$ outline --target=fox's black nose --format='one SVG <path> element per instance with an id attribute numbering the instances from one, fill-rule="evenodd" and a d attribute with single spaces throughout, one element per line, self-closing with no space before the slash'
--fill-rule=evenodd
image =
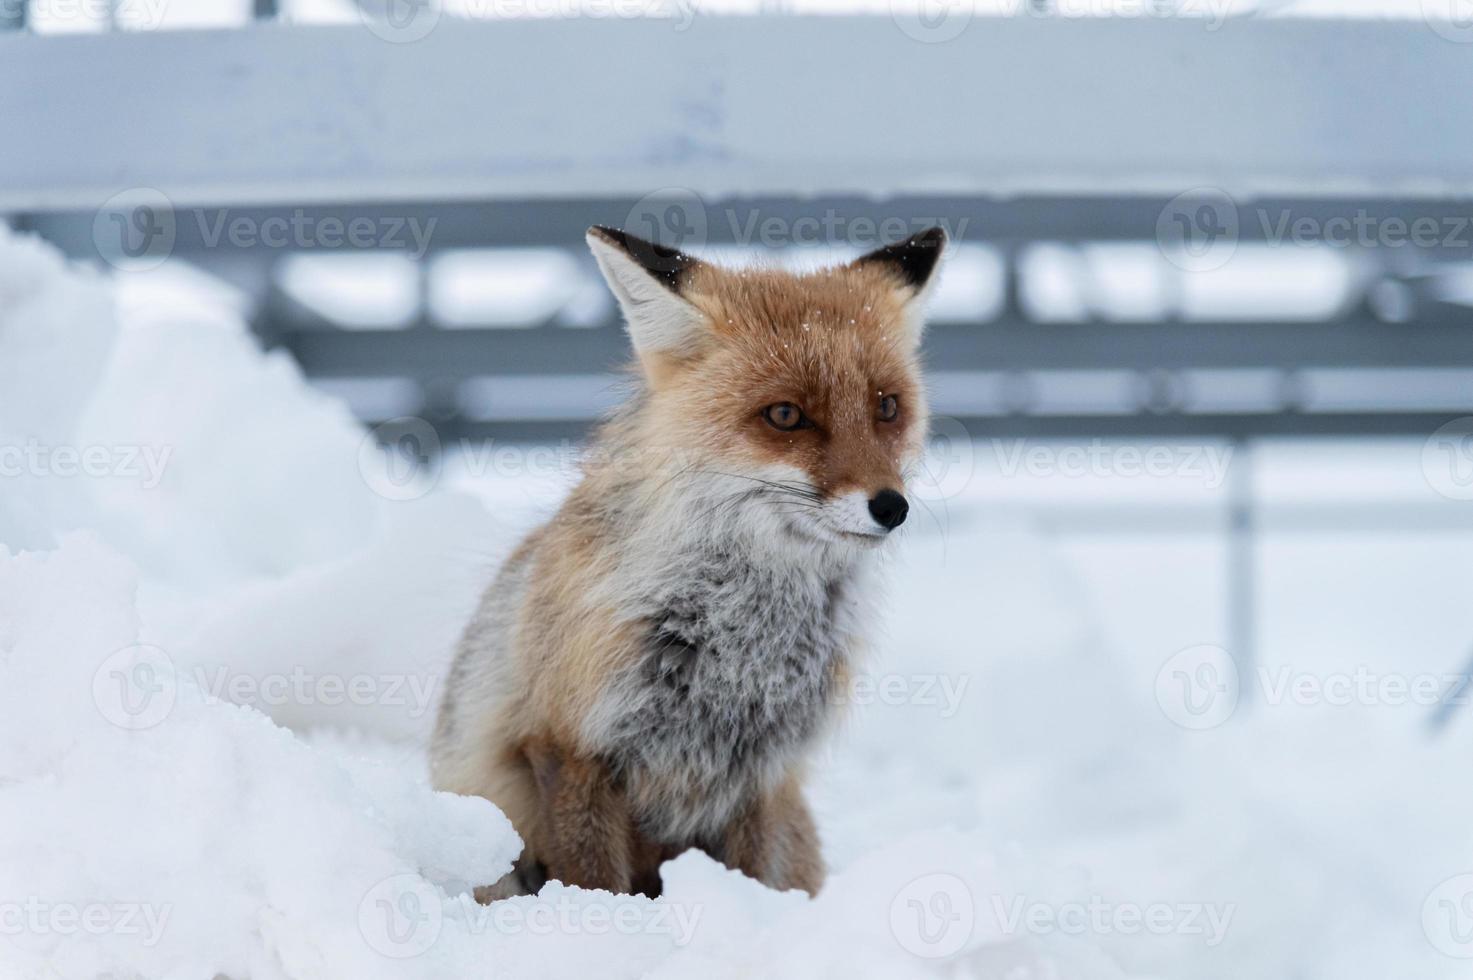
<path id="1" fill-rule="evenodd" d="M 908 513 L 908 502 L 902 494 L 890 489 L 883 489 L 868 501 L 868 509 L 874 520 L 888 530 L 893 529 L 903 523 Z"/>

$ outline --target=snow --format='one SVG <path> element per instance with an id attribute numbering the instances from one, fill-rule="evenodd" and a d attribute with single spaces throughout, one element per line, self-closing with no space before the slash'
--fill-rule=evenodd
<path id="1" fill-rule="evenodd" d="M 0 869 L 0 976 L 19 977 L 585 976 L 919 976 L 949 973 L 980 957 L 1078 964 L 1077 976 L 1123 976 L 1088 940 L 957 930 L 949 904 L 922 936 L 903 897 L 926 903 L 950 888 L 966 908 L 1002 874 L 978 836 L 936 832 L 883 842 L 840 870 L 818 900 L 773 892 L 693 853 L 667 866 L 668 892 L 658 901 L 550 885 L 539 895 L 481 908 L 468 891 L 504 873 L 521 843 L 492 803 L 431 791 L 420 750 L 459 624 L 516 530 L 464 492 L 380 495 L 387 465 L 340 403 L 311 391 L 289 360 L 257 352 L 230 305 L 136 306 L 95 275 L 67 267 L 47 245 L 7 235 L 0 243 L 0 425 L 7 491 L 0 498 Z M 942 874 L 942 891 L 913 880 Z"/>
<path id="2" fill-rule="evenodd" d="M 569 446 L 498 454 L 454 446 L 436 486 L 404 486 L 340 402 L 309 388 L 289 360 L 257 351 L 229 301 L 133 304 L 149 279 L 109 281 L 65 265 L 47 245 L 10 235 L 0 239 L 0 513 L 0 977 L 839 977 L 1126 978 L 1459 976 L 1470 949 L 1451 926 L 1473 859 L 1461 762 L 1471 720 L 1458 715 L 1434 738 L 1426 705 L 1274 695 L 1282 678 L 1442 676 L 1462 669 L 1473 613 L 1466 601 L 1467 503 L 1438 496 L 1422 471 L 1422 445 L 1268 445 L 1253 457 L 1263 500 L 1258 671 L 1237 678 L 1243 695 L 1217 726 L 1188 729 L 1167 697 L 1179 654 L 1224 644 L 1221 473 L 1184 468 L 1169 478 L 1128 475 L 1118 445 L 1103 448 L 1107 466 L 1070 470 L 1065 448 L 1044 443 L 1043 467 L 1012 467 L 1013 447 L 979 439 L 908 526 L 891 579 L 886 627 L 848 699 L 846 721 L 814 762 L 812 796 L 833 875 L 817 899 L 773 892 L 693 852 L 667 864 L 658 901 L 548 885 L 540 895 L 477 907 L 468 890 L 508 868 L 520 842 L 491 803 L 431 791 L 421 750 L 446 662 L 474 596 L 520 533 L 552 510 L 575 476 Z M 1348 521 L 1410 514 L 1413 528 L 1348 533 L 1331 523 L 1325 500 L 1340 501 Z"/>

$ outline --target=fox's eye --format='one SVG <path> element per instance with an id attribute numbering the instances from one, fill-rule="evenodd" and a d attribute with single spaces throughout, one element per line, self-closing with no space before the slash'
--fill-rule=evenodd
<path id="1" fill-rule="evenodd" d="M 888 395 L 881 398 L 878 409 L 878 417 L 881 421 L 890 422 L 895 420 L 898 416 L 898 398 L 894 395 Z"/>
<path id="2" fill-rule="evenodd" d="M 767 422 L 775 428 L 781 431 L 791 431 L 801 428 L 810 427 L 812 423 L 808 420 L 799 407 L 789 401 L 768 406 L 764 411 L 763 415 Z"/>

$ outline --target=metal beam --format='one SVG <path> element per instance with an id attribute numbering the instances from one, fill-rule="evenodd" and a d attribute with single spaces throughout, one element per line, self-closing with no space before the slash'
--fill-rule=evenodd
<path id="1" fill-rule="evenodd" d="M 127 188 L 156 187 L 177 207 L 391 200 L 485 200 L 592 196 L 637 198 L 663 188 L 687 188 L 709 200 L 738 195 L 845 193 L 882 197 L 926 192 L 964 196 L 1171 195 L 1208 184 L 1238 195 L 1473 197 L 1473 67 L 1467 50 L 1418 20 L 974 17 L 958 6 L 944 40 L 923 22 L 888 16 L 461 22 L 426 5 L 438 22 L 110 34 L 55 37 L 0 33 L 0 116 L 6 123 L 6 152 L 0 155 L 0 212 L 87 211 Z"/>
<path id="2" fill-rule="evenodd" d="M 1452 322 L 1389 325 L 1370 320 L 1323 323 L 1033 323 L 1011 320 L 977 325 L 935 324 L 928 329 L 923 352 L 932 367 L 953 370 L 1160 370 L 1266 368 L 1289 370 L 1304 368 L 1473 367 L 1473 324 Z M 628 339 L 616 325 L 588 328 L 543 327 L 526 329 L 437 329 L 423 326 L 410 330 L 346 331 L 331 328 L 303 329 L 272 323 L 258 329 L 291 352 L 309 375 L 324 377 L 401 376 L 444 379 L 503 374 L 518 375 L 596 373 L 618 367 L 629 359 Z"/>
<path id="3" fill-rule="evenodd" d="M 1229 475 L 1227 507 L 1228 519 L 1225 568 L 1225 606 L 1227 623 L 1226 648 L 1240 678 L 1250 678 L 1258 660 L 1257 649 L 1258 616 L 1257 611 L 1258 558 L 1257 497 L 1254 475 L 1254 445 L 1247 440 L 1240 438 L 1234 441 Z M 1251 706 L 1253 685 L 1247 684 L 1240 687 L 1241 702 Z"/>
<path id="4" fill-rule="evenodd" d="M 1037 417 L 1033 416 L 965 416 L 955 419 L 976 439 L 1159 439 L 1198 440 L 1210 438 L 1298 437 L 1307 436 L 1344 437 L 1426 437 L 1456 416 L 1450 413 L 1404 413 L 1395 415 L 1364 413 L 1330 414 L 1275 413 L 1260 415 L 1146 415 Z M 576 443 L 586 438 L 593 422 L 584 420 L 529 420 L 477 421 L 455 418 L 432 420 L 444 445 L 461 439 L 543 444 L 564 441 Z"/>
<path id="5" fill-rule="evenodd" d="M 898 239 L 896 222 L 913 231 L 928 223 L 942 223 L 957 240 L 1015 245 L 1033 241 L 1156 241 L 1171 199 L 1151 196 L 1020 197 L 1007 199 L 913 194 L 881 200 L 850 195 L 826 195 L 814 198 L 782 197 L 674 198 L 680 230 L 659 229 L 657 237 L 680 247 L 741 244 L 764 248 L 816 244 L 869 248 Z M 345 232 L 357 220 L 374 229 L 372 248 L 416 252 L 415 227 L 421 232 L 426 250 L 496 246 L 578 246 L 590 224 L 612 225 L 648 235 L 649 202 L 626 196 L 492 201 L 395 201 L 239 207 L 176 207 L 169 217 L 172 233 L 171 255 L 205 265 L 228 259 L 269 259 L 295 248 L 316 253 L 364 250 Z M 1356 221 L 1372 236 L 1401 229 L 1399 238 L 1367 242 L 1374 253 L 1389 258 L 1412 252 L 1419 258 L 1466 257 L 1473 251 L 1473 199 L 1377 197 L 1265 197 L 1233 204 L 1234 238 L 1241 243 L 1278 242 L 1288 249 L 1326 234 L 1345 247 L 1357 242 Z M 27 226 L 75 257 L 100 258 L 95 210 L 54 212 L 28 216 Z M 1412 228 L 1427 229 L 1429 235 L 1414 246 L 1408 241 Z"/>

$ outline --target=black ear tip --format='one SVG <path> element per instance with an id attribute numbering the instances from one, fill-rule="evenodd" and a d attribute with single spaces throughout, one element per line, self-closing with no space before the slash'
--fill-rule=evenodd
<path id="1" fill-rule="evenodd" d="M 857 264 L 879 264 L 889 269 L 909 286 L 917 290 L 922 289 L 930 279 L 938 266 L 948 237 L 944 229 L 939 226 L 934 226 L 909 237 L 901 242 L 878 249 L 858 259 Z"/>
<path id="2" fill-rule="evenodd" d="M 587 237 L 599 239 L 609 244 L 613 244 L 623 247 L 627 247 L 628 236 L 620 230 L 605 225 L 591 225 L 586 233 Z"/>
<path id="3" fill-rule="evenodd" d="M 596 239 L 621 250 L 669 289 L 679 293 L 682 277 L 699 261 L 676 249 L 646 240 L 609 226 L 592 225 L 586 234 L 589 240 Z"/>
<path id="4" fill-rule="evenodd" d="M 944 228 L 940 226 L 934 226 L 917 234 L 910 240 L 912 244 L 929 247 L 944 247 L 948 240 L 948 236 Z"/>
<path id="5" fill-rule="evenodd" d="M 678 258 L 685 261 L 690 261 L 689 257 L 677 249 L 647 240 L 610 226 L 594 225 L 588 229 L 587 236 L 598 239 L 622 249 L 633 257 L 642 261 L 651 256 L 664 260 L 672 260 Z"/>

